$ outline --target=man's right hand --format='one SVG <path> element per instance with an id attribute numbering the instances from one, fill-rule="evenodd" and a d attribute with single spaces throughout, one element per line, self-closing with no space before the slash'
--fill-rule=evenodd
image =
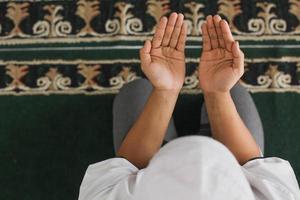
<path id="1" fill-rule="evenodd" d="M 239 48 L 239 44 L 234 40 L 229 27 L 226 21 L 222 20 L 220 16 L 216 15 L 213 18 L 210 14 L 205 21 L 207 22 L 202 25 L 203 48 L 199 66 L 199 75 L 200 87 L 204 93 L 209 92 L 229 92 L 230 90 L 242 76 L 244 72 L 244 56 L 243 52 Z"/>
<path id="2" fill-rule="evenodd" d="M 162 17 L 159 23 L 156 28 L 154 36 L 151 42 L 147 40 L 144 45 L 144 46 L 140 51 L 141 66 L 143 71 L 152 84 L 155 89 L 166 91 L 175 91 L 177 94 L 183 86 L 185 75 L 185 57 L 184 52 L 186 37 L 187 27 L 183 20 L 184 16 L 182 14 L 172 13 L 168 20 L 166 17 Z"/>

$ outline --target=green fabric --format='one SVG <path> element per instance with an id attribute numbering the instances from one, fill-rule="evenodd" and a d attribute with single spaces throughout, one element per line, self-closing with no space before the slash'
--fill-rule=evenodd
<path id="1" fill-rule="evenodd" d="M 81 181 L 88 165 L 114 156 L 112 141 L 112 102 L 115 95 L 89 96 L 58 96 L 28 96 L 17 98 L 10 96 L 1 97 L 0 103 L 0 157 L 1 162 L 0 169 L 0 199 L 13 200 L 29 200 L 42 199 L 46 200 L 61 199 L 77 199 Z M 277 156 L 289 160 L 299 180 L 300 177 L 300 148 L 299 143 L 300 139 L 299 130 L 300 113 L 296 108 L 300 108 L 300 96 L 293 93 L 278 94 L 271 93 L 269 94 L 257 94 L 253 95 L 256 104 L 262 119 L 265 132 L 266 143 L 265 156 Z M 180 95 L 174 114 L 175 123 L 180 135 L 187 135 L 195 132 L 199 129 L 200 111 L 203 100 L 202 95 Z"/>

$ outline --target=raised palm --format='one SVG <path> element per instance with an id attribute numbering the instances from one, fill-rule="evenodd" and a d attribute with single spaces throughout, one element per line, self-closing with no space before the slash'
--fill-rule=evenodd
<path id="1" fill-rule="evenodd" d="M 168 20 L 166 17 L 161 18 L 160 22 L 157 26 L 152 42 L 146 40 L 144 47 L 140 50 L 141 66 L 143 71 L 147 77 L 151 82 L 156 89 L 167 90 L 180 90 L 183 84 L 185 75 L 185 58 L 184 51 L 186 36 L 186 26 L 183 22 L 183 15 L 181 14 L 172 13 Z"/>
<path id="2" fill-rule="evenodd" d="M 230 90 L 233 86 L 240 78 L 244 71 L 244 56 L 239 47 L 238 43 L 234 41 L 228 25 L 226 21 L 221 19 L 218 15 L 213 17 L 208 15 L 206 22 L 202 25 L 203 43 L 203 49 L 202 54 L 200 59 L 199 70 L 199 77 L 200 85 L 201 89 L 205 92 L 226 92 Z"/>

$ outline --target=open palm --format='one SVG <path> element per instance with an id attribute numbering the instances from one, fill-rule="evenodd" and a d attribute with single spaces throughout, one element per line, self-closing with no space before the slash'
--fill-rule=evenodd
<path id="1" fill-rule="evenodd" d="M 141 66 L 143 71 L 147 77 L 151 82 L 156 89 L 167 90 L 180 90 L 183 84 L 185 75 L 185 57 L 184 52 L 186 36 L 186 26 L 183 22 L 183 15 L 181 14 L 172 13 L 168 19 L 165 17 L 162 18 L 157 26 L 152 42 L 148 41 L 145 42 L 144 47 L 140 50 Z"/>
<path id="2" fill-rule="evenodd" d="M 240 78 L 244 71 L 244 55 L 241 51 L 237 42 L 235 42 L 231 33 L 228 25 L 226 21 L 221 19 L 220 16 L 217 15 L 213 17 L 208 15 L 206 22 L 202 25 L 203 43 L 203 49 L 202 54 L 200 59 L 199 70 L 199 77 L 200 85 L 201 89 L 205 92 L 224 92 L 229 91 Z"/>

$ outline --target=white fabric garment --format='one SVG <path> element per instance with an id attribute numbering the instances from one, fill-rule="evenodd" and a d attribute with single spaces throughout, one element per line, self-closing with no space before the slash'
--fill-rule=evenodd
<path id="1" fill-rule="evenodd" d="M 210 138 L 201 136 L 190 136 L 176 139 L 170 142 L 160 149 L 158 153 L 153 157 L 149 164 L 145 169 L 139 170 L 124 158 L 114 158 L 97 163 L 89 166 L 83 179 L 80 189 L 79 200 L 209 200 L 273 200 L 300 200 L 300 193 L 298 184 L 294 173 L 288 161 L 283 160 L 279 158 L 272 158 L 256 159 L 248 162 L 241 167 L 229 150 L 222 144 Z"/>

